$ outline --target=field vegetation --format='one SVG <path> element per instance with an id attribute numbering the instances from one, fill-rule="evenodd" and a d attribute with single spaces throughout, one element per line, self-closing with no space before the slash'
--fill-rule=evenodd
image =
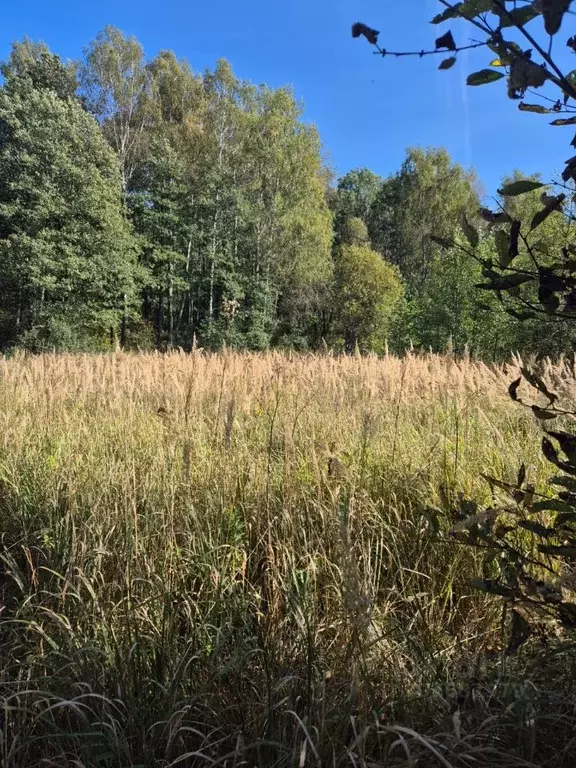
<path id="1" fill-rule="evenodd" d="M 502 477 L 525 461 L 530 481 L 542 489 L 550 470 L 539 450 L 540 428 L 531 415 L 505 396 L 520 360 L 501 367 L 449 355 L 350 356 L 196 352 L 192 353 L 21 356 L 0 360 L 0 490 L 3 516 L 1 558 L 1 761 L 6 768 L 29 766 L 500 766 L 570 765 L 576 701 L 561 642 L 548 633 L 536 634 L 515 656 L 503 656 L 508 630 L 499 599 L 473 591 L 469 580 L 486 574 L 485 556 L 445 535 L 462 517 L 460 497 L 491 500 L 482 472 Z M 548 384 L 568 394 L 574 391 L 573 367 L 562 361 L 542 365 Z"/>

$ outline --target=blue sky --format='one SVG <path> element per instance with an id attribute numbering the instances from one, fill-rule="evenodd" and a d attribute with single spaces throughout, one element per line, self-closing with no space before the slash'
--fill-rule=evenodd
<path id="1" fill-rule="evenodd" d="M 167 47 L 188 60 L 196 71 L 212 66 L 220 56 L 229 59 L 239 77 L 274 86 L 290 84 L 306 106 L 305 117 L 318 126 L 329 162 L 338 174 L 363 165 L 385 176 L 400 167 L 406 146 L 445 146 L 456 161 L 475 168 L 487 193 L 494 192 L 502 175 L 518 168 L 526 172 L 542 171 L 546 177 L 561 168 L 570 153 L 571 128 L 550 128 L 547 116 L 517 112 L 516 104 L 506 99 L 504 81 L 479 88 L 465 87 L 465 74 L 488 64 L 488 54 L 482 50 L 460 54 L 458 64 L 448 72 L 437 72 L 438 59 L 379 59 L 365 41 L 350 38 L 350 23 L 360 20 L 381 31 L 380 44 L 390 49 L 419 49 L 432 43 L 440 28 L 429 25 L 429 20 L 440 7 L 434 0 L 165 0 L 30 0 L 6 4 L 0 29 L 0 58 L 8 54 L 11 41 L 27 36 L 44 42 L 65 58 L 78 58 L 87 42 L 108 23 L 140 39 L 149 57 Z M 559 43 L 576 32 L 575 15 L 565 20 Z M 469 29 L 454 31 L 458 43 L 466 42 Z"/>

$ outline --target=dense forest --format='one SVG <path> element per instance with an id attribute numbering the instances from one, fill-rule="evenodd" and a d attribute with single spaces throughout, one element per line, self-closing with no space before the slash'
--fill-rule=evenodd
<path id="1" fill-rule="evenodd" d="M 408 149 L 402 167 L 385 179 L 366 168 L 353 170 L 337 180 L 326 163 L 317 129 L 303 120 L 302 109 L 289 88 L 273 89 L 239 80 L 225 60 L 201 75 L 168 50 L 148 60 L 139 42 L 110 26 L 88 45 L 81 62 L 64 62 L 41 42 L 17 42 L 4 66 L 0 100 L 0 348 L 101 350 L 118 345 L 131 348 L 271 348 L 400 351 L 410 346 L 438 351 L 448 348 L 490 358 L 507 357 L 512 350 L 557 353 L 571 347 L 571 333 L 563 321 L 535 318 L 519 325 L 496 295 L 476 289 L 482 278 L 481 263 L 495 248 L 493 237 L 477 215 L 483 192 L 473 172 L 456 165 L 444 149 Z M 459 247 L 441 248 L 434 237 L 466 242 L 461 231 L 463 213 L 480 231 L 477 261 Z M 538 231 L 542 249 L 560 247 L 566 236 L 564 218 L 551 215 Z M 502 208 L 523 206 L 522 219 L 540 207 L 540 194 L 536 192 L 517 199 L 501 198 Z"/>

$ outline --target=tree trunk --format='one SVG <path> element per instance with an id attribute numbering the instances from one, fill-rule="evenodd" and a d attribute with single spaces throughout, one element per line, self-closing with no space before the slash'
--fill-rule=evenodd
<path id="1" fill-rule="evenodd" d="M 217 231 L 220 193 L 217 189 L 215 200 L 215 210 L 212 229 L 211 252 L 210 277 L 209 292 L 209 305 L 208 312 L 209 324 L 211 324 L 213 320 L 214 310 L 214 294 L 215 272 L 217 237 Z"/>
<path id="2" fill-rule="evenodd" d="M 162 343 L 163 321 L 163 297 L 159 293 L 157 305 L 156 324 L 156 348 L 161 350 Z"/>
<path id="3" fill-rule="evenodd" d="M 123 299 L 123 308 L 121 321 L 120 338 L 120 348 L 123 349 L 125 348 L 127 339 L 127 296 L 124 292 Z"/>

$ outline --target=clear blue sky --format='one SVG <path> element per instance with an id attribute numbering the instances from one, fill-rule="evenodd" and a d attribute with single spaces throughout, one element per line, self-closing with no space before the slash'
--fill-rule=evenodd
<path id="1" fill-rule="evenodd" d="M 380 44 L 390 49 L 419 49 L 432 43 L 440 28 L 429 25 L 429 20 L 440 7 L 436 0 L 143 0 L 24 0 L 5 4 L 0 30 L 0 58 L 7 55 L 12 41 L 26 36 L 45 42 L 64 58 L 78 58 L 87 42 L 108 23 L 140 39 L 149 57 L 166 47 L 189 60 L 195 71 L 213 66 L 218 57 L 228 58 L 239 77 L 274 86 L 290 84 L 306 106 L 305 117 L 318 126 L 329 162 L 338 174 L 358 166 L 367 166 L 383 176 L 398 169 L 408 145 L 446 146 L 456 161 L 475 168 L 487 192 L 494 192 L 502 175 L 518 167 L 526 172 L 543 171 L 546 176 L 562 167 L 570 152 L 571 128 L 549 128 L 547 116 L 519 113 L 514 103 L 506 99 L 503 81 L 476 89 L 464 86 L 464 75 L 489 63 L 486 51 L 461 54 L 458 64 L 447 72 L 437 72 L 437 59 L 385 59 L 373 56 L 371 47 L 364 41 L 350 38 L 350 23 L 359 20 L 381 30 Z M 560 35 L 562 43 L 576 31 L 575 16 L 567 18 Z M 455 35 L 460 43 L 469 31 L 465 29 Z"/>

